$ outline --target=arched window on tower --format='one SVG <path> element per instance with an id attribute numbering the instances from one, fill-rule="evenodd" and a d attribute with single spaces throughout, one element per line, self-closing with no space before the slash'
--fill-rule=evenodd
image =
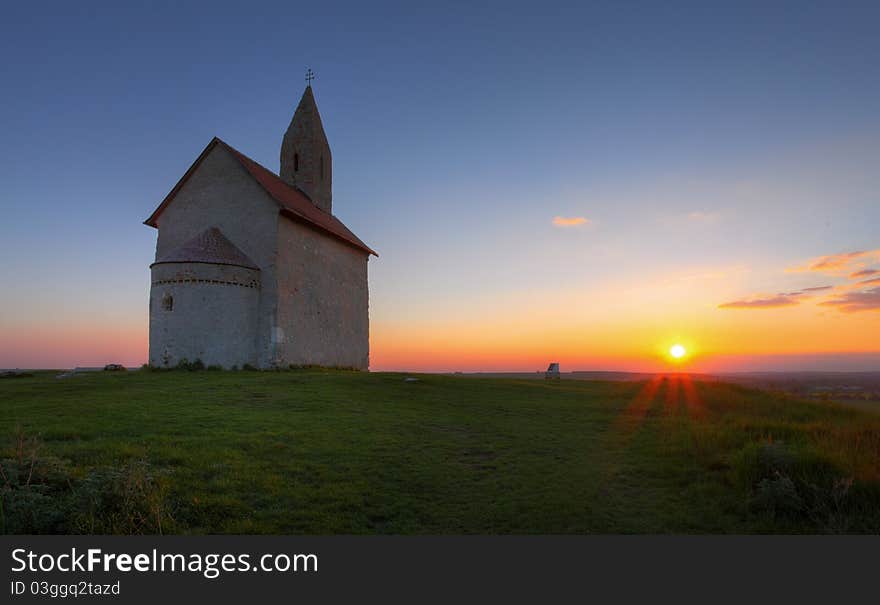
<path id="1" fill-rule="evenodd" d="M 299 158 L 298 153 L 294 153 L 294 171 L 297 172 L 299 168 Z"/>
<path id="2" fill-rule="evenodd" d="M 166 311 L 173 311 L 173 297 L 169 294 L 166 293 L 162 299 L 162 308 Z"/>
<path id="3" fill-rule="evenodd" d="M 321 155 L 320 158 L 320 180 L 323 181 L 324 179 L 324 162 L 323 155 Z"/>

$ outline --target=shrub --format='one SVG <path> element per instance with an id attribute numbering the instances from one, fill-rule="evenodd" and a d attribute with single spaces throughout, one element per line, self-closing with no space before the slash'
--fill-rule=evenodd
<path id="1" fill-rule="evenodd" d="M 184 358 L 177 363 L 176 369 L 180 370 L 193 371 L 199 371 L 205 369 L 205 365 L 199 358 L 192 362 L 191 363 L 188 359 Z"/>
<path id="2" fill-rule="evenodd" d="M 780 441 L 768 441 L 756 444 L 750 444 L 740 452 L 736 465 L 740 478 L 747 480 L 750 488 L 749 504 L 753 512 L 768 515 L 784 529 L 787 525 L 824 533 L 841 533 L 852 530 L 855 519 L 866 517 L 859 509 L 864 508 L 867 497 L 853 498 L 853 478 L 844 476 L 833 464 L 806 448 L 795 449 Z"/>
<path id="3" fill-rule="evenodd" d="M 288 370 L 327 370 L 350 371 L 360 371 L 360 369 L 353 366 L 330 366 L 315 364 L 288 364 Z"/>
<path id="4" fill-rule="evenodd" d="M 762 479 L 756 487 L 751 503 L 754 509 L 768 512 L 775 518 L 781 518 L 785 517 L 794 519 L 804 511 L 804 502 L 799 493 L 794 481 L 787 475 L 777 471 L 775 476 Z"/>
<path id="5" fill-rule="evenodd" d="M 43 444 L 37 437 L 28 437 L 18 428 L 13 440 L 11 456 L 0 459 L 0 532 L 12 534 L 44 534 L 85 533 L 142 534 L 163 533 L 173 527 L 172 509 L 165 484 L 146 461 L 134 461 L 121 466 L 93 469 L 82 479 L 77 479 L 66 461 L 42 454 Z"/>
<path id="6" fill-rule="evenodd" d="M 165 486 L 151 470 L 150 465 L 142 459 L 117 467 L 94 469 L 80 482 L 72 495 L 73 504 L 69 522 L 70 533 L 106 534 L 160 534 L 168 530 L 173 520 Z"/>
<path id="7" fill-rule="evenodd" d="M 790 472 L 795 462 L 793 454 L 787 447 L 783 441 L 774 441 L 771 439 L 759 446 L 757 454 L 757 461 L 761 475 L 765 478 L 785 472 Z"/>
<path id="8" fill-rule="evenodd" d="M 12 440 L 10 456 L 0 459 L 0 532 L 5 533 L 27 534 L 38 533 L 57 533 L 62 532 L 65 518 L 64 508 L 58 505 L 59 499 L 70 490 L 70 473 L 66 463 L 57 458 L 41 455 L 42 442 L 35 437 L 27 437 L 22 429 L 18 427 Z"/>
<path id="9" fill-rule="evenodd" d="M 0 372 L 0 378 L 27 378 L 35 376 L 33 373 L 14 370 L 6 371 Z"/>
<path id="10" fill-rule="evenodd" d="M 853 484 L 853 478 L 834 478 L 829 485 L 822 486 L 811 483 L 805 484 L 808 501 L 807 513 L 813 523 L 823 531 L 829 533 L 843 533 L 849 530 L 852 523 L 850 511 L 855 503 L 851 495 Z"/>

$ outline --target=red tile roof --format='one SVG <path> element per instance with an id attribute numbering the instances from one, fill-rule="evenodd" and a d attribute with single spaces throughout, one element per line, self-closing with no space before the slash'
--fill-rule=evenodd
<path id="1" fill-rule="evenodd" d="M 218 228 L 211 227 L 160 258 L 153 264 L 190 262 L 231 265 L 259 270 L 256 264 L 243 252 L 224 236 Z"/>
<path id="2" fill-rule="evenodd" d="M 378 255 L 349 230 L 345 225 L 334 216 L 318 208 L 303 192 L 283 181 L 280 177 L 219 139 L 215 137 L 209 144 L 144 224 L 158 228 L 157 219 L 213 148 L 217 145 L 221 145 L 237 159 L 245 169 L 281 207 L 280 211 L 284 215 L 330 235 L 369 254 Z"/>

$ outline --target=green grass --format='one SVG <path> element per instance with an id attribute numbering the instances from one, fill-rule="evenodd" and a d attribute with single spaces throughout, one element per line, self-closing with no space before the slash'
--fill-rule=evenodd
<path id="1" fill-rule="evenodd" d="M 836 402 L 840 405 L 862 410 L 874 414 L 880 414 L 880 401 L 873 400 L 871 401 L 846 399 Z"/>
<path id="2" fill-rule="evenodd" d="M 94 470 L 145 461 L 163 484 L 171 519 L 164 530 L 180 533 L 436 534 L 463 533 L 638 533 L 880 532 L 880 417 L 837 405 L 807 402 L 725 384 L 667 380 L 651 383 L 482 379 L 427 375 L 408 383 L 398 374 L 306 370 L 280 372 L 159 372 L 97 373 L 58 380 L 50 373 L 0 381 L 0 440 L 11 443 L 0 456 L 10 458 L 17 427 L 41 441 L 41 453 L 68 462 L 73 485 Z M 798 505 L 786 506 L 784 477 L 798 489 Z M 854 480 L 848 492 L 842 479 Z"/>

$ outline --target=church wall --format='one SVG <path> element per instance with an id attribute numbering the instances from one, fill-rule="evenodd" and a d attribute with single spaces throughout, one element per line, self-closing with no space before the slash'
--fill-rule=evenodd
<path id="1" fill-rule="evenodd" d="M 191 361 L 200 360 L 206 365 L 219 365 L 227 368 L 256 363 L 256 343 L 254 337 L 258 320 L 260 296 L 260 271 L 234 266 L 197 263 L 163 263 L 153 265 L 150 304 L 150 364 L 157 367 L 173 367 L 184 359 Z"/>
<path id="2" fill-rule="evenodd" d="M 218 144 L 207 156 L 178 192 L 174 200 L 158 218 L 157 258 L 179 246 L 209 227 L 218 227 L 228 239 L 260 267 L 262 283 L 260 287 L 256 326 L 252 335 L 254 342 L 254 360 L 250 362 L 259 367 L 269 367 L 274 355 L 272 337 L 276 323 L 277 290 L 275 277 L 276 241 L 272 234 L 276 233 L 279 220 L 278 206 L 253 179 L 227 150 Z M 167 347 L 161 336 L 154 341 L 151 327 L 150 358 L 154 358 L 153 348 L 161 352 Z M 195 321 L 191 326 L 179 325 L 187 339 L 202 329 Z"/>
<path id="3" fill-rule="evenodd" d="M 315 365 L 367 369 L 369 364 L 369 321 L 368 304 L 367 255 L 338 240 L 292 220 L 282 217 L 278 224 L 278 329 L 276 333 L 276 360 L 279 365 Z"/>

